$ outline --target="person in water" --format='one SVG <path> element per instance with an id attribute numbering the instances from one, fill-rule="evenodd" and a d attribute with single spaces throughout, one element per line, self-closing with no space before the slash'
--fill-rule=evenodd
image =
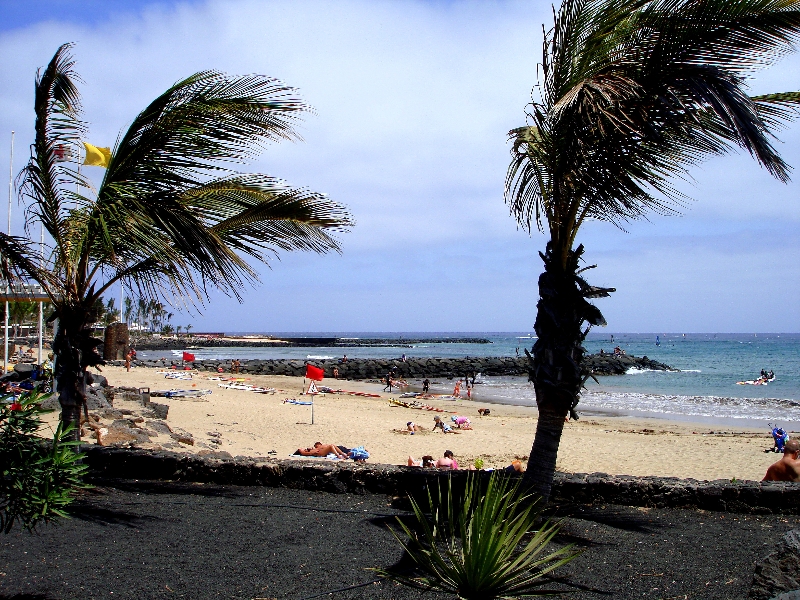
<path id="1" fill-rule="evenodd" d="M 763 481 L 779 481 L 800 482 L 800 460 L 797 459 L 800 455 L 800 441 L 796 440 L 790 440 L 784 445 L 783 458 L 769 467 Z"/>

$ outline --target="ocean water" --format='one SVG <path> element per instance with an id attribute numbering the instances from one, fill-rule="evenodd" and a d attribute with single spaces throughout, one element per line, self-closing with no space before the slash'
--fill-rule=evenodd
<path id="1" fill-rule="evenodd" d="M 679 372 L 633 371 L 621 376 L 599 377 L 599 383 L 589 381 L 578 408 L 579 412 L 642 416 L 734 425 L 766 426 L 767 422 L 778 422 L 785 426 L 800 428 L 800 334 L 689 334 L 675 333 L 617 334 L 591 332 L 585 344 L 589 352 L 611 351 L 617 344 L 629 354 L 648 357 L 675 367 Z M 352 358 L 398 358 L 403 354 L 412 357 L 512 356 L 531 347 L 535 341 L 531 334 L 510 332 L 420 333 L 345 332 L 331 333 L 283 333 L 271 333 L 288 337 L 317 336 L 356 338 L 392 338 L 398 343 L 397 347 L 233 348 L 205 348 L 193 350 L 198 359 L 256 359 L 279 358 L 308 359 L 339 358 L 344 354 Z M 479 400 L 535 406 L 533 387 L 523 377 L 481 377 L 474 396 Z M 406 344 L 403 338 L 479 337 L 489 339 L 491 344 L 437 343 Z M 763 386 L 737 385 L 737 381 L 756 379 L 762 368 L 776 372 L 776 380 Z M 170 351 L 141 351 L 142 359 L 171 355 Z M 450 391 L 453 383 L 443 380 L 433 386 L 435 391 Z"/>

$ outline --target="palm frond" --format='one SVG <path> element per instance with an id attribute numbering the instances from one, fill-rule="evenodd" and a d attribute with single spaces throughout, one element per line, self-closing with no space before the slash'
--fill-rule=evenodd
<path id="1" fill-rule="evenodd" d="M 45 266 L 41 266 L 41 257 L 38 245 L 33 244 L 26 238 L 11 236 L 0 233 L 0 275 L 7 282 L 18 280 L 32 279 L 41 285 L 43 289 L 54 301 L 59 298 L 63 290 L 57 274 Z"/>
<path id="2" fill-rule="evenodd" d="M 238 296 L 240 287 L 258 278 L 243 256 L 263 260 L 281 250 L 313 250 L 319 252 L 340 249 L 330 233 L 347 227 L 352 221 L 344 208 L 321 195 L 303 190 L 291 190 L 270 177 L 258 175 L 235 175 L 208 180 L 214 171 L 228 171 L 229 164 L 247 159 L 267 141 L 297 138 L 292 126 L 309 107 L 293 95 L 293 90 L 274 79 L 258 76 L 232 77 L 208 70 L 177 83 L 140 113 L 116 145 L 105 177 L 99 190 L 87 236 L 94 260 L 103 261 L 103 273 L 123 273 L 122 265 L 159 263 L 158 276 L 168 273 L 170 281 L 183 278 L 194 295 L 201 301 L 209 285 Z M 146 287 L 154 284 L 149 278 Z"/>
<path id="3" fill-rule="evenodd" d="M 800 0 L 642 0 L 636 1 L 564 0 L 545 41 L 539 100 L 534 100 L 528 113 L 528 127 L 512 131 L 512 158 L 506 178 L 506 201 L 520 226 L 542 228 L 546 220 L 552 239 L 571 244 L 585 218 L 605 220 L 622 227 L 626 221 L 647 217 L 650 212 L 668 214 L 678 211 L 688 200 L 674 182 L 690 179 L 690 169 L 710 156 L 724 154 L 738 147 L 747 151 L 778 180 L 787 182 L 790 170 L 773 146 L 774 130 L 797 115 L 797 93 L 749 97 L 746 76 L 792 48 L 800 35 Z"/>
<path id="4" fill-rule="evenodd" d="M 22 195 L 31 201 L 27 211 L 41 222 L 47 231 L 56 241 L 58 247 L 65 238 L 65 233 L 62 228 L 67 208 L 64 189 L 82 181 L 73 170 L 58 158 L 58 153 L 75 147 L 85 131 L 85 125 L 80 119 L 80 101 L 76 83 L 79 79 L 73 69 L 74 61 L 69 52 L 72 44 L 64 44 L 58 50 L 46 68 L 37 74 L 35 89 L 35 137 L 29 161 L 18 177 Z"/>

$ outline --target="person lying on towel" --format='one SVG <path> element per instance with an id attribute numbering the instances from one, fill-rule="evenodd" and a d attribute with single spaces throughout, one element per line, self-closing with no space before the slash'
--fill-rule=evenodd
<path id="1" fill-rule="evenodd" d="M 332 444 L 323 444 L 319 441 L 314 443 L 313 447 L 302 449 L 298 449 L 295 454 L 306 456 L 326 457 L 330 454 L 334 454 L 338 458 L 344 460 L 348 458 L 349 450 L 343 447 Z"/>

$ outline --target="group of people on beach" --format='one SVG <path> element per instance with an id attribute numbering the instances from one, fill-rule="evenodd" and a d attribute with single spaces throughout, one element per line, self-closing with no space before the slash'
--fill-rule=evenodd
<path id="1" fill-rule="evenodd" d="M 425 468 L 449 470 L 458 470 L 459 466 L 451 450 L 445 450 L 443 457 L 435 460 L 431 455 L 425 455 L 419 460 L 409 456 L 407 462 L 407 466 Z M 505 471 L 511 473 L 520 473 L 524 472 L 520 459 L 515 459 L 509 466 L 505 467 Z M 468 470 L 480 470 L 474 465 L 469 465 Z"/>
<path id="2" fill-rule="evenodd" d="M 412 467 L 437 468 L 452 470 L 457 470 L 459 467 L 457 461 L 455 460 L 453 452 L 449 450 L 445 450 L 443 457 L 436 460 L 435 461 L 431 455 L 422 456 L 421 460 L 417 460 L 410 456 L 408 458 L 407 464 Z"/>
<path id="3" fill-rule="evenodd" d="M 458 429 L 467 430 L 471 430 L 472 428 L 470 419 L 465 416 L 457 416 L 455 415 L 450 418 L 452 422 Z M 453 427 L 438 416 L 434 416 L 434 425 L 433 430 L 440 429 L 444 433 L 459 433 L 454 431 Z M 420 430 L 420 426 L 410 420 L 407 424 L 407 430 L 413 435 Z"/>

